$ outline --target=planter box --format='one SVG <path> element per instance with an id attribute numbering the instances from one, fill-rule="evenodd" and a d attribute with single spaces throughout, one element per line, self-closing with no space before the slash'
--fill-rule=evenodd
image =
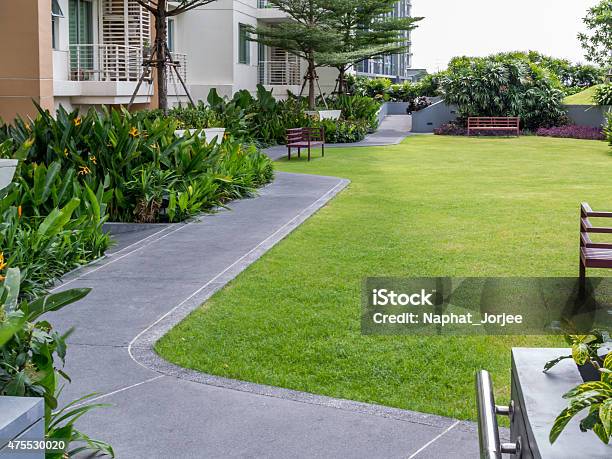
<path id="1" fill-rule="evenodd" d="M 520 458 L 575 458 L 588 459 L 612 457 L 612 445 L 604 445 L 592 431 L 584 433 L 580 431 L 579 422 L 584 416 L 578 415 L 568 425 L 552 446 L 549 441 L 549 432 L 557 416 L 568 404 L 562 397 L 564 393 L 583 382 L 573 359 L 563 360 L 545 374 L 542 370 L 546 362 L 562 355 L 572 354 L 568 349 L 516 348 L 512 350 L 512 376 L 511 395 L 514 411 L 511 417 L 511 438 L 513 443 L 520 437 L 522 454 Z"/>
<path id="2" fill-rule="evenodd" d="M 310 116 L 318 116 L 319 120 L 329 119 L 332 120 L 336 120 L 340 119 L 341 115 L 341 110 L 317 110 L 313 111 L 306 111 L 305 113 Z"/>
<path id="3" fill-rule="evenodd" d="M 44 450 L 33 450 L 29 451 L 23 450 L 16 452 L 10 449 L 7 445 L 9 441 L 43 441 L 45 432 L 44 423 L 44 401 L 42 398 L 30 397 L 16 397 L 2 396 L 0 399 L 0 457 L 16 457 L 26 459 L 44 459 L 45 455 Z"/>
<path id="4" fill-rule="evenodd" d="M 18 160 L 14 159 L 0 159 L 0 189 L 7 187 L 11 182 L 13 178 L 17 164 L 18 164 Z"/>
<path id="5" fill-rule="evenodd" d="M 207 143 L 211 143 L 214 141 L 218 142 L 222 142 L 224 137 L 225 132 L 225 128 L 208 128 L 206 129 L 202 129 L 199 136 L 204 138 Z M 199 130 L 195 129 L 189 129 L 187 130 L 176 130 L 174 134 L 180 137 L 185 136 L 185 132 L 190 132 L 192 135 Z"/>

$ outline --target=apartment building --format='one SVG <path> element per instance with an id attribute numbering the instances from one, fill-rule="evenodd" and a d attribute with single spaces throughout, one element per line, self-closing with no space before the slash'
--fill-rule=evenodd
<path id="1" fill-rule="evenodd" d="M 380 58 L 366 60 L 356 65 L 355 71 L 357 75 L 371 77 L 383 77 L 391 79 L 395 82 L 400 83 L 407 80 L 412 81 L 418 80 L 427 71 L 420 69 L 412 69 L 412 54 L 410 50 L 411 38 L 410 32 L 405 32 L 403 39 L 409 46 L 406 53 L 387 56 Z M 407 18 L 412 16 L 412 5 L 411 0 L 399 0 L 395 5 L 394 10 L 388 15 L 398 18 Z"/>
<path id="2" fill-rule="evenodd" d="M 135 0 L 1 0 L 0 5 L 0 41 L 3 63 L 0 67 L 0 117 L 9 120 L 17 114 L 26 115 L 35 113 L 31 100 L 35 101 L 45 108 L 53 110 L 59 106 L 85 108 L 93 106 L 127 104 L 135 91 L 143 70 L 142 62 L 152 43 L 152 18 Z M 179 70 L 195 100 L 205 100 L 211 88 L 215 87 L 220 94 L 229 96 L 241 89 L 255 91 L 257 84 L 262 84 L 280 98 L 288 92 L 299 93 L 306 65 L 297 58 L 280 49 L 263 46 L 247 40 L 247 26 L 272 25 L 289 20 L 285 14 L 269 5 L 268 0 L 219 0 L 168 20 L 168 44 L 175 60 L 180 62 Z M 408 54 L 365 63 L 358 71 L 365 75 L 382 75 L 405 79 L 411 62 Z M 155 86 L 153 80 L 145 80 L 140 86 L 135 101 L 137 107 L 147 107 L 153 105 Z M 188 100 L 178 80 L 170 71 L 168 79 L 169 104 Z M 332 69 L 319 69 L 321 89 L 328 93 L 334 89 L 337 72 Z M 394 14 L 410 15 L 410 0 L 400 0 Z"/>

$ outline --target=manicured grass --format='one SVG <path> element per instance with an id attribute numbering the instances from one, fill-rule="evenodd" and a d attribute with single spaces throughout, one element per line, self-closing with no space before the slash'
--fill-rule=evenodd
<path id="1" fill-rule="evenodd" d="M 473 380 L 475 369 L 486 368 L 492 372 L 500 402 L 509 398 L 511 346 L 562 346 L 560 338 L 540 337 L 379 337 L 360 335 L 360 285 L 365 276 L 523 276 L 560 276 L 577 274 L 578 208 L 580 201 L 588 201 L 596 208 L 612 208 L 611 158 L 605 142 L 529 137 L 516 139 L 415 136 L 394 147 L 358 149 L 328 149 L 325 159 L 277 163 L 278 170 L 346 177 L 353 181 L 346 190 L 156 344 L 159 354 L 180 365 L 219 375 L 310 392 L 469 419 L 475 419 Z"/>
<path id="2" fill-rule="evenodd" d="M 564 99 L 563 103 L 569 105 L 596 105 L 593 99 L 596 89 L 600 85 L 596 85 L 585 89 L 585 90 L 567 97 Z"/>

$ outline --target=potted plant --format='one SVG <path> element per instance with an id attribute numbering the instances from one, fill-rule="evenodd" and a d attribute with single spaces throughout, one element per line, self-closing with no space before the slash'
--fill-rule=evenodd
<path id="1" fill-rule="evenodd" d="M 340 119 L 342 112 L 341 110 L 335 110 L 324 109 L 320 110 L 313 110 L 305 111 L 305 114 L 314 118 L 318 120 L 323 120 L 327 119 L 332 120 L 336 120 Z"/>
<path id="2" fill-rule="evenodd" d="M 179 129 L 175 130 L 175 135 L 183 137 L 187 131 L 191 135 L 198 133 L 199 136 L 203 136 L 207 143 L 220 142 L 224 139 L 225 131 L 222 119 L 212 110 L 199 107 L 194 107 L 188 109 L 178 110 L 176 116 Z"/>
<path id="3" fill-rule="evenodd" d="M 568 400 L 568 406 L 557 416 L 549 435 L 550 443 L 554 443 L 572 418 L 584 410 L 588 409 L 588 414 L 580 421 L 580 431 L 585 432 L 592 429 L 602 442 L 608 445 L 612 434 L 612 353 L 609 353 L 602 363 L 602 367 L 598 371 L 601 377 L 596 381 L 592 381 L 581 384 L 564 394 L 563 398 Z"/>
<path id="4" fill-rule="evenodd" d="M 545 373 L 562 360 L 572 358 L 575 362 L 584 382 L 600 380 L 600 370 L 603 366 L 606 356 L 612 355 L 607 345 L 610 341 L 609 335 L 606 331 L 594 330 L 585 335 L 565 335 L 565 340 L 571 347 L 572 353 L 569 355 L 561 356 L 546 363 L 544 370 Z"/>
<path id="5" fill-rule="evenodd" d="M 11 183 L 18 163 L 18 159 L 0 159 L 0 190 L 6 187 Z"/>

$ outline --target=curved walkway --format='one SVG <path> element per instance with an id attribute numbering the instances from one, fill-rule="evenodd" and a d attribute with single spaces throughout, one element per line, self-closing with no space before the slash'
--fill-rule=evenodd
<path id="1" fill-rule="evenodd" d="M 335 147 L 367 147 L 396 145 L 400 143 L 411 134 L 412 122 L 412 117 L 409 115 L 388 115 L 381 123 L 376 132 L 367 135 L 363 141 L 351 143 L 337 144 L 326 144 L 326 148 Z M 287 148 L 283 145 L 278 145 L 264 149 L 264 151 L 271 159 L 276 160 L 287 156 Z M 315 147 L 315 151 L 319 150 Z"/>
<path id="2" fill-rule="evenodd" d="M 51 319 L 59 330 L 76 327 L 70 338 L 66 371 L 74 377 L 63 393 L 64 402 L 88 393 L 98 392 L 97 400 L 113 405 L 90 413 L 79 421 L 79 427 L 88 434 L 113 444 L 118 458 L 316 457 L 401 457 L 464 458 L 478 455 L 474 425 L 438 416 L 337 399 L 206 375 L 169 364 L 155 354 L 151 346 L 157 339 L 330 200 L 348 184 L 347 180 L 330 177 L 279 173 L 275 181 L 261 190 L 260 197 L 232 203 L 232 210 L 205 216 L 193 223 L 162 226 L 145 237 L 68 276 L 58 288 L 92 287 L 93 291 L 84 300 L 52 315 Z"/>

